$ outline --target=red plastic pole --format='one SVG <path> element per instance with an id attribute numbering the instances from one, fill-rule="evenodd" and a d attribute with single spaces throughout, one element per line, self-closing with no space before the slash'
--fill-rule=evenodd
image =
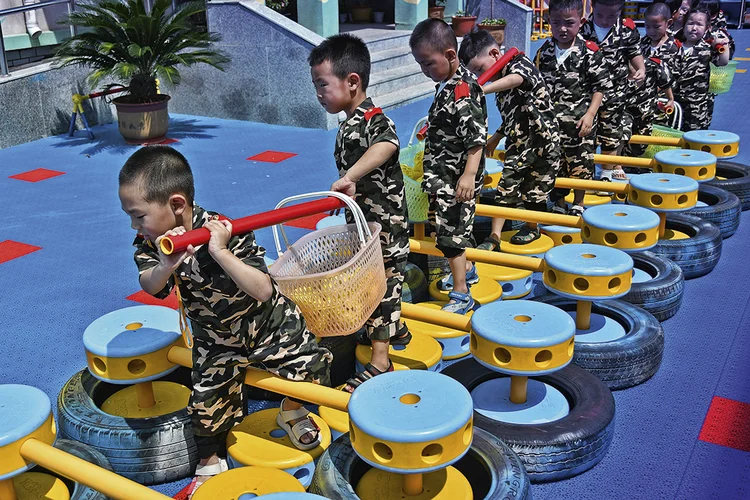
<path id="1" fill-rule="evenodd" d="M 344 202 L 335 197 L 328 197 L 323 199 L 302 203 L 241 218 L 232 221 L 232 236 L 239 235 L 258 229 L 282 223 L 302 217 L 330 211 L 345 207 Z M 160 242 L 161 249 L 167 255 L 184 251 L 190 245 L 196 246 L 208 243 L 210 236 L 210 231 L 204 227 L 186 232 L 182 235 L 163 238 Z"/>
<path id="2" fill-rule="evenodd" d="M 104 91 L 88 94 L 86 97 L 90 99 L 112 94 L 115 93 L 122 92 L 128 90 L 127 86 L 120 88 L 115 88 Z"/>
<path id="3" fill-rule="evenodd" d="M 479 85 L 483 85 L 486 83 L 500 71 L 514 58 L 519 55 L 523 54 L 523 52 L 519 52 L 517 48 L 513 47 L 508 50 L 487 70 L 478 77 L 477 81 Z M 421 141 L 425 139 L 429 124 L 425 124 L 416 134 L 417 139 Z"/>
<path id="4" fill-rule="evenodd" d="M 674 106 L 668 106 L 664 103 L 658 103 L 658 108 L 664 112 L 668 115 L 669 115 L 673 114 L 674 110 Z"/>

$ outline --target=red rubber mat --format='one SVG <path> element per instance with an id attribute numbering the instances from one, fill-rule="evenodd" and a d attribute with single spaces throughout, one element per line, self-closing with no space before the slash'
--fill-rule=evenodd
<path id="1" fill-rule="evenodd" d="M 750 404 L 717 396 L 714 396 L 706 416 L 698 439 L 702 441 L 740 450 L 750 452 Z"/>

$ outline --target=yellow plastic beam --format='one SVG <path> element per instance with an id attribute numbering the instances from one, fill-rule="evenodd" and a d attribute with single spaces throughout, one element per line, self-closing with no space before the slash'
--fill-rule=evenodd
<path id="1" fill-rule="evenodd" d="M 420 321 L 437 325 L 455 330 L 463 331 L 468 333 L 471 329 L 471 317 L 438 310 L 410 303 L 402 302 L 401 313 L 402 317 L 409 319 Z"/>
<path id="2" fill-rule="evenodd" d="M 476 204 L 476 215 L 483 216 L 515 220 L 519 220 L 544 224 L 571 227 L 581 227 L 581 221 L 580 217 L 558 214 L 495 206 L 480 204 Z"/>
<path id="3" fill-rule="evenodd" d="M 682 137 L 664 137 L 640 135 L 633 135 L 629 142 L 632 144 L 636 144 L 653 145 L 662 146 L 683 147 L 684 143 Z"/>
<path id="4" fill-rule="evenodd" d="M 291 381 L 261 370 L 249 368 L 246 372 L 244 383 L 256 387 L 276 393 L 343 411 L 347 411 L 350 393 L 307 382 Z M 169 351 L 168 358 L 171 362 L 188 368 L 192 367 L 192 354 L 190 349 L 184 347 L 174 346 Z"/>
<path id="5" fill-rule="evenodd" d="M 629 190 L 629 184 L 624 182 L 612 182 L 578 179 L 557 177 L 555 183 L 555 187 L 569 189 L 581 189 L 593 191 L 601 191 L 622 194 L 627 194 Z"/>
<path id="6" fill-rule="evenodd" d="M 640 168 L 652 168 L 654 165 L 654 160 L 647 158 L 628 157 L 622 156 L 594 154 L 594 162 L 600 164 L 609 164 L 626 166 Z"/>
<path id="7" fill-rule="evenodd" d="M 465 252 L 467 259 L 471 261 L 492 264 L 537 272 L 543 271 L 543 260 L 538 258 L 518 255 L 467 248 Z M 439 256 L 443 256 L 443 253 L 436 247 L 434 242 L 410 238 L 410 251 L 415 253 Z"/>
<path id="8" fill-rule="evenodd" d="M 170 498 L 135 482 L 118 475 L 35 439 L 28 439 L 21 446 L 20 453 L 26 459 L 77 482 L 92 488 L 115 500 L 169 500 Z"/>

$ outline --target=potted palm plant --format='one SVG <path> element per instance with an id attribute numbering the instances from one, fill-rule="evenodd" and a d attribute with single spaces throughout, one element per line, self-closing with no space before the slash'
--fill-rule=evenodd
<path id="1" fill-rule="evenodd" d="M 506 27 L 506 23 L 505 19 L 499 18 L 501 19 L 486 18 L 477 25 L 478 29 L 488 31 L 491 33 L 498 45 L 502 46 L 504 41 L 504 32 Z"/>
<path id="2" fill-rule="evenodd" d="M 113 100 L 118 112 L 119 130 L 128 143 L 158 142 L 166 136 L 168 125 L 168 95 L 159 93 L 157 80 L 174 86 L 180 82 L 179 67 L 205 63 L 223 71 L 230 59 L 222 52 L 211 48 L 211 44 L 220 40 L 218 35 L 196 28 L 190 20 L 191 16 L 201 15 L 206 9 L 203 3 L 187 3 L 172 11 L 171 0 L 155 0 L 149 13 L 142 0 L 102 0 L 97 3 L 93 1 L 76 4 L 76 11 L 68 16 L 67 22 L 81 28 L 77 35 L 66 40 L 55 53 L 61 60 L 60 66 L 79 65 L 90 67 L 89 82 L 94 88 L 105 80 L 118 82 L 107 86 L 127 86 L 127 93 Z"/>
<path id="3" fill-rule="evenodd" d="M 472 31 L 477 18 L 478 17 L 469 15 L 464 11 L 458 10 L 452 17 L 451 25 L 457 37 L 462 37 Z"/>

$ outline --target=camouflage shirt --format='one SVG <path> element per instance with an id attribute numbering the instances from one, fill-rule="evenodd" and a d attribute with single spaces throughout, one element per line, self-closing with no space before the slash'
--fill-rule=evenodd
<path id="1" fill-rule="evenodd" d="M 644 58 L 645 72 L 645 79 L 642 85 L 636 86 L 635 82 L 630 81 L 630 91 L 628 97 L 628 105 L 643 106 L 655 111 L 659 91 L 673 87 L 673 75 L 668 62 L 672 59 L 672 64 L 676 64 L 675 57 L 679 51 L 679 47 L 671 39 L 652 51 L 650 38 L 644 36 L 640 44 L 641 51 Z M 666 55 L 666 59 L 662 59 L 662 54 Z"/>
<path id="2" fill-rule="evenodd" d="M 588 111 L 593 94 L 597 92 L 605 92 L 612 85 L 607 73 L 607 68 L 596 45 L 577 36 L 566 59 L 559 64 L 556 57 L 554 39 L 547 39 L 535 56 L 535 64 L 539 69 L 551 92 L 551 96 L 561 133 L 562 144 L 570 146 L 580 144 L 583 139 L 578 136 L 579 130 L 576 124 Z"/>
<path id="3" fill-rule="evenodd" d="M 358 181 L 354 198 L 366 214 L 374 213 L 377 222 L 381 223 L 384 231 L 389 231 L 390 226 L 394 224 L 406 227 L 406 217 L 404 211 L 404 182 L 399 160 L 399 143 L 394 124 L 379 108 L 375 107 L 371 99 L 367 98 L 355 111 L 353 115 L 341 124 L 336 139 L 334 157 L 341 177 L 365 154 L 369 148 L 378 143 L 385 142 L 395 145 L 396 149 L 392 156 L 382 165 L 363 177 Z"/>
<path id="4" fill-rule="evenodd" d="M 165 298 L 173 289 L 176 275 L 183 306 L 189 319 L 199 325 L 192 333 L 197 336 L 201 330 L 206 330 L 215 342 L 229 349 L 242 350 L 253 345 L 246 346 L 244 342 L 248 335 L 252 340 L 261 332 L 278 330 L 282 324 L 289 329 L 289 318 L 294 317 L 294 313 L 299 311 L 295 303 L 280 293 L 275 282 L 271 280 L 273 287 L 272 297 L 265 301 L 258 301 L 240 289 L 208 252 L 208 244 L 197 246 L 194 255 L 187 257 L 175 272 L 161 291 L 154 295 L 158 298 Z M 253 232 L 232 237 L 227 246 L 230 252 L 245 263 L 267 274 L 268 270 L 264 261 L 265 250 L 257 244 Z M 139 235 L 134 242 L 136 249 L 134 258 L 140 274 L 159 264 L 158 252 L 154 245 Z M 196 230 L 219 215 L 193 204 L 192 228 Z M 301 315 L 297 314 L 300 329 L 306 328 Z"/>
<path id="5" fill-rule="evenodd" d="M 487 140 L 487 113 L 485 96 L 483 91 L 472 74 L 462 64 L 448 81 L 437 85 L 435 97 L 428 114 L 428 128 L 425 141 L 423 190 L 429 194 L 443 196 L 453 197 L 459 179 L 465 169 L 469 150 L 477 146 L 485 147 Z M 476 178 L 476 190 L 481 189 L 484 169 L 484 152 L 482 154 Z"/>
<path id="6" fill-rule="evenodd" d="M 605 99 L 609 100 L 618 96 L 624 96 L 627 88 L 627 80 L 629 73 L 629 63 L 632 59 L 641 54 L 639 46 L 640 35 L 631 19 L 618 20 L 603 40 L 599 40 L 592 20 L 587 21 L 581 28 L 579 34 L 586 40 L 597 43 L 602 52 L 602 56 L 608 65 L 610 77 L 613 83 L 612 89 L 605 95 Z"/>
<path id="7" fill-rule="evenodd" d="M 708 94 L 710 78 L 710 63 L 715 62 L 719 55 L 715 48 L 702 40 L 690 49 L 684 46 L 682 49 L 682 56 L 679 60 L 676 66 L 676 74 L 674 90 L 676 100 L 682 104 L 693 99 L 698 99 L 705 98 Z"/>
<path id="8" fill-rule="evenodd" d="M 533 136 L 551 139 L 556 135 L 559 130 L 550 91 L 542 75 L 527 56 L 522 54 L 516 57 L 501 70 L 496 79 L 504 77 L 512 74 L 521 76 L 523 80 L 522 84 L 511 89 L 496 93 L 496 103 L 503 122 L 497 132 L 506 137 L 506 144 L 525 140 Z"/>

